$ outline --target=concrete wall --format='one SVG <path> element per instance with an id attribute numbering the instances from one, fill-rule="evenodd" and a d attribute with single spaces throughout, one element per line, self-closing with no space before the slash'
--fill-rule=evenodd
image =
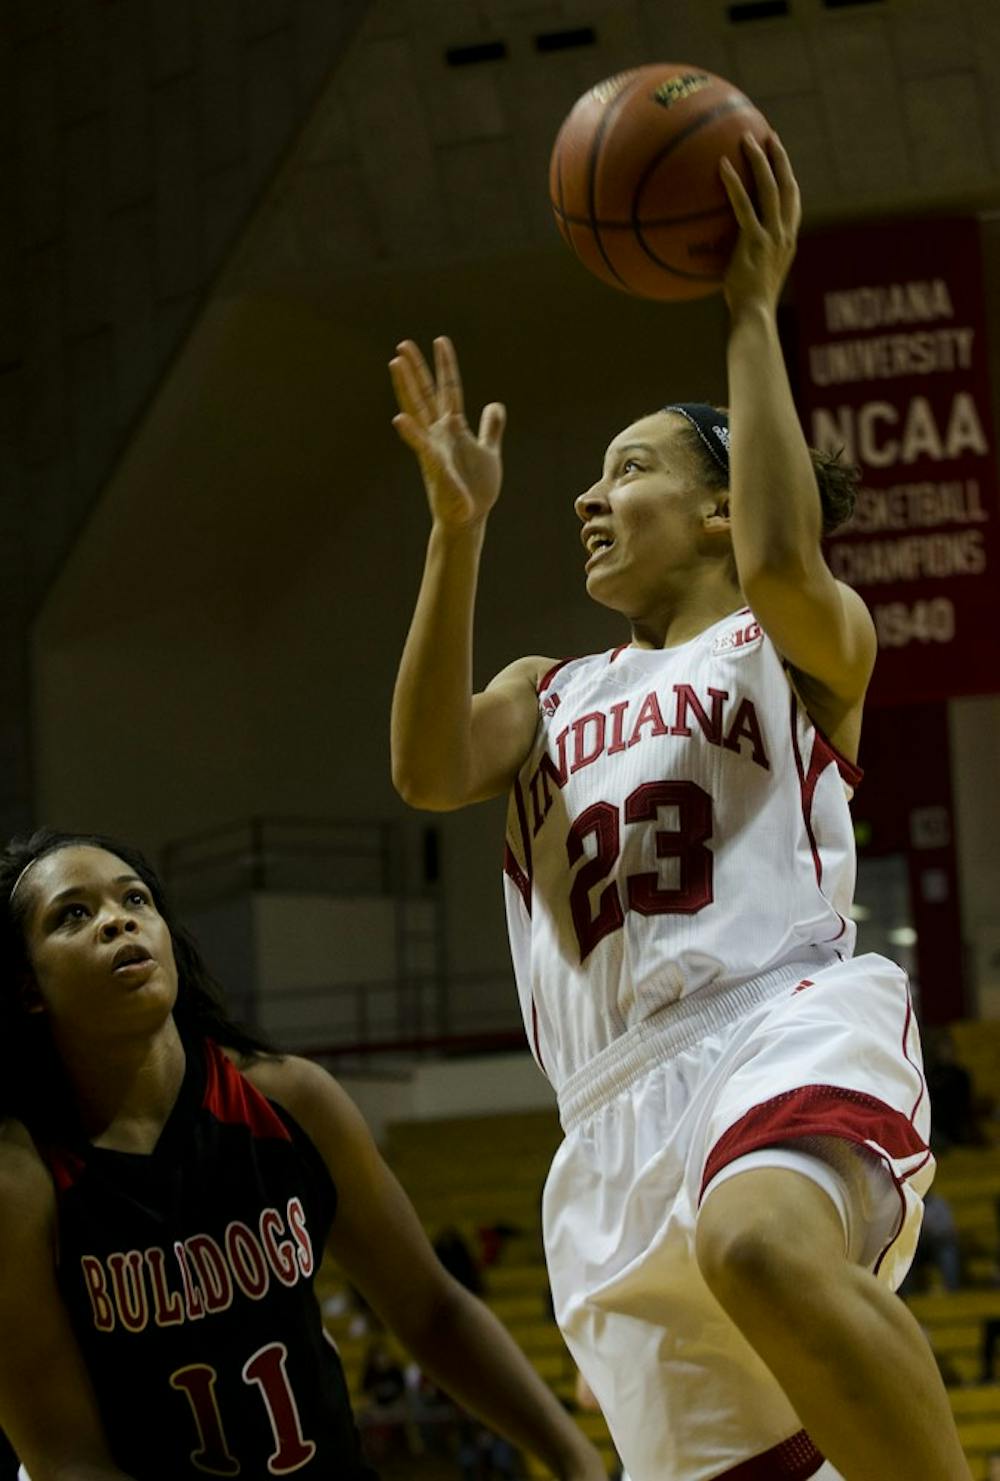
<path id="1" fill-rule="evenodd" d="M 497 1056 L 477 1056 L 457 1062 L 430 1062 L 417 1066 L 411 1075 L 395 1079 L 376 1076 L 350 1075 L 343 1078 L 344 1087 L 363 1113 L 376 1139 L 382 1142 L 387 1128 L 394 1122 L 555 1109 L 555 1098 L 550 1085 L 527 1052 Z"/>
<path id="2" fill-rule="evenodd" d="M 27 825 L 32 811 L 27 669 L 23 659 L 26 627 L 200 308 L 210 287 L 366 8 L 367 0 L 127 0 L 8 0 L 0 9 L 0 422 L 0 541 L 4 555 L 0 635 L 0 832 Z"/>

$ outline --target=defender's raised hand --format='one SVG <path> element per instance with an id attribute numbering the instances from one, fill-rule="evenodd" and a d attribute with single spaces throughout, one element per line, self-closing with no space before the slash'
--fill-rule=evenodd
<path id="1" fill-rule="evenodd" d="M 501 443 L 506 417 L 505 408 L 498 402 L 489 403 L 482 411 L 477 435 L 472 433 L 465 418 L 461 379 L 454 347 L 446 336 L 434 340 L 434 375 L 430 371 L 417 345 L 408 339 L 400 343 L 389 368 L 400 411 L 392 420 L 398 434 L 418 458 L 433 518 L 440 525 L 457 528 L 483 521 L 498 497 L 502 479 Z"/>

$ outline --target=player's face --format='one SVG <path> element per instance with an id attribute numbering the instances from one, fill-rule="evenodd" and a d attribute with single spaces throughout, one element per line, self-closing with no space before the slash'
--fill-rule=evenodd
<path id="1" fill-rule="evenodd" d="M 629 617 L 640 616 L 656 604 L 681 576 L 695 572 L 716 549 L 706 537 L 706 515 L 717 504 L 717 496 L 706 491 L 698 458 L 689 445 L 686 420 L 674 413 L 655 413 L 632 424 L 612 440 L 607 450 L 601 479 L 574 502 L 582 526 L 581 537 L 587 552 L 585 568 L 588 595 Z"/>
<path id="2" fill-rule="evenodd" d="M 54 1029 L 96 1038 L 118 1032 L 133 1033 L 156 1027 L 169 1015 L 176 999 L 177 975 L 170 930 L 156 908 L 147 885 L 118 856 L 91 846 L 68 846 L 38 860 L 21 886 L 30 891 L 24 931 L 32 978 L 26 1001 L 30 1010 L 47 1014 Z"/>

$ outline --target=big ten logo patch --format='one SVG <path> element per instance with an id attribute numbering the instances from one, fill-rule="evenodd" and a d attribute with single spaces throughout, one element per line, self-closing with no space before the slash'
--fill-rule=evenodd
<path id="1" fill-rule="evenodd" d="M 753 619 L 745 625 L 718 635 L 714 642 L 712 651 L 715 655 L 732 652 L 744 652 L 758 645 L 763 635 L 760 624 Z"/>

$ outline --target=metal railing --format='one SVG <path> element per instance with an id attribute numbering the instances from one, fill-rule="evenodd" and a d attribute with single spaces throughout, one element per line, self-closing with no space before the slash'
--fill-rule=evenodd
<path id="1" fill-rule="evenodd" d="M 270 982 L 266 991 L 229 992 L 233 1015 L 265 1033 L 278 1047 L 362 1066 L 377 1057 L 380 1063 L 479 1049 L 518 1048 L 524 1043 L 516 992 L 510 971 L 451 976 L 446 963 L 443 908 L 436 829 L 423 831 L 423 877 L 419 891 L 407 891 L 401 824 L 387 820 L 253 817 L 173 841 L 163 850 L 161 866 L 165 885 L 180 911 L 208 917 L 218 904 L 263 893 L 327 895 L 336 898 L 375 896 L 393 903 L 395 975 L 383 981 L 345 982 L 289 987 Z"/>
<path id="2" fill-rule="evenodd" d="M 391 895 L 402 891 L 402 850 L 398 823 L 384 820 L 344 820 L 266 817 L 252 817 L 173 841 L 164 847 L 160 861 L 164 882 L 182 909 L 248 891 L 316 892 L 337 895 Z"/>
<path id="3" fill-rule="evenodd" d="M 438 980 L 431 976 L 381 982 L 341 983 L 271 992 L 259 1000 L 230 998 L 233 1014 L 252 1026 L 260 1029 L 278 1048 L 334 1062 L 365 1065 L 374 1060 L 384 1063 L 450 1055 L 523 1048 L 525 1040 L 514 983 L 510 972 L 464 974 L 453 981 L 449 1016 L 442 1015 Z"/>

